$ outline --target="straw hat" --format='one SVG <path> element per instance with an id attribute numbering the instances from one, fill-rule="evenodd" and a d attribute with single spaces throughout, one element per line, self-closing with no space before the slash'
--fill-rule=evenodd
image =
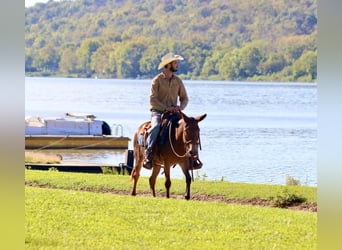
<path id="1" fill-rule="evenodd" d="M 159 70 L 165 66 L 166 65 L 176 60 L 184 60 L 184 58 L 182 56 L 174 54 L 175 53 L 169 52 L 168 54 L 164 55 L 161 59 L 161 61 L 158 67 L 158 71 Z"/>

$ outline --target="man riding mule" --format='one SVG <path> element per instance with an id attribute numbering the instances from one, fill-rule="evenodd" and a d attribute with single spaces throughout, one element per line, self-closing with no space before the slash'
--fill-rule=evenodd
<path id="1" fill-rule="evenodd" d="M 184 58 L 171 52 L 162 57 L 161 61 L 158 67 L 158 70 L 164 67 L 164 70 L 154 78 L 153 78 L 150 91 L 151 126 L 148 130 L 146 141 L 145 157 L 143 166 L 148 169 L 152 169 L 152 163 L 156 141 L 160 129 L 161 119 L 161 115 L 165 112 L 177 113 L 185 109 L 188 103 L 188 95 L 182 80 L 174 74 L 178 69 L 178 60 L 182 60 Z M 195 162 L 194 164 L 199 164 L 199 162 Z M 178 103 L 178 98 L 179 100 L 179 106 Z"/>
<path id="2" fill-rule="evenodd" d="M 166 197 L 170 198 L 170 185 L 171 187 L 170 171 L 171 167 L 177 164 L 180 166 L 185 176 L 186 182 L 186 191 L 185 198 L 190 200 L 190 192 L 191 178 L 190 171 L 197 168 L 194 165 L 196 161 L 200 168 L 202 164 L 199 159 L 198 149 L 200 148 L 200 130 L 198 124 L 201 121 L 206 117 L 206 114 L 201 115 L 194 118 L 186 116 L 183 112 L 178 112 L 179 118 L 171 118 L 169 124 L 169 125 L 164 126 L 159 138 L 164 142 L 155 144 L 155 153 L 151 162 L 153 168 L 151 177 L 148 179 L 153 196 L 156 196 L 155 189 L 156 178 L 163 167 L 165 176 Z M 151 122 L 144 122 L 135 133 L 133 138 L 135 164 L 130 176 L 134 181 L 132 191 L 132 195 L 136 195 L 136 188 L 144 158 L 144 135 L 151 125 Z M 162 137 L 166 135 L 166 139 Z"/>
<path id="3" fill-rule="evenodd" d="M 184 85 L 181 79 L 173 73 L 178 70 L 178 60 L 183 60 L 183 57 L 170 52 L 161 58 L 158 70 L 164 67 L 164 71 L 153 78 L 150 91 L 150 99 L 151 121 L 146 122 L 139 127 L 134 136 L 134 151 L 135 165 L 131 173 L 131 177 L 134 181 L 132 195 L 136 195 L 136 186 L 140 175 L 140 171 L 142 166 L 148 169 L 153 169 L 152 174 L 149 180 L 153 196 L 155 196 L 155 182 L 161 168 L 164 168 L 166 193 L 168 198 L 171 184 L 170 175 L 170 167 L 179 164 L 186 178 L 186 199 L 190 199 L 190 188 L 191 180 L 190 171 L 201 168 L 202 164 L 198 155 L 198 149 L 200 145 L 199 129 L 198 123 L 206 117 L 206 114 L 194 118 L 188 117 L 182 112 L 188 104 L 188 96 Z M 161 127 L 162 121 L 164 121 Z"/>

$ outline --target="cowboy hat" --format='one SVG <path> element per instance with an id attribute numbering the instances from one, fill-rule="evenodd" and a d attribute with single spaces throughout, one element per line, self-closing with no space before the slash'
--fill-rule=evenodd
<path id="1" fill-rule="evenodd" d="M 182 56 L 174 54 L 175 53 L 169 52 L 168 54 L 164 55 L 161 59 L 161 61 L 158 67 L 158 71 L 159 70 L 169 63 L 170 63 L 176 60 L 184 60 L 184 58 Z"/>

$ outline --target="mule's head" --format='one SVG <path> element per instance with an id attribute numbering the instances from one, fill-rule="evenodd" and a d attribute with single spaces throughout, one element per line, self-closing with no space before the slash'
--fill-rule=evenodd
<path id="1" fill-rule="evenodd" d="M 186 116 L 183 112 L 181 114 L 183 121 L 184 130 L 183 135 L 183 140 L 185 144 L 186 150 L 186 154 L 194 160 L 198 159 L 198 154 L 200 143 L 200 127 L 199 129 L 198 123 L 204 119 L 207 115 L 208 114 L 204 114 L 200 116 L 195 117 L 190 117 Z"/>

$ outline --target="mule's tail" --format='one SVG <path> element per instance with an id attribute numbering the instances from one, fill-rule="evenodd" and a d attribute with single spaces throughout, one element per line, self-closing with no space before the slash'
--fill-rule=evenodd
<path id="1" fill-rule="evenodd" d="M 134 155 L 135 163 L 133 168 L 131 172 L 130 179 L 132 181 L 133 181 L 138 173 L 136 172 L 139 171 L 139 173 L 142 166 L 143 148 L 143 147 L 138 144 L 138 133 L 137 131 L 134 135 L 133 142 L 134 152 L 133 150 Z"/>
<path id="2" fill-rule="evenodd" d="M 130 182 L 132 182 L 133 181 L 135 176 L 136 176 L 136 168 L 134 167 L 131 172 L 130 178 Z"/>

